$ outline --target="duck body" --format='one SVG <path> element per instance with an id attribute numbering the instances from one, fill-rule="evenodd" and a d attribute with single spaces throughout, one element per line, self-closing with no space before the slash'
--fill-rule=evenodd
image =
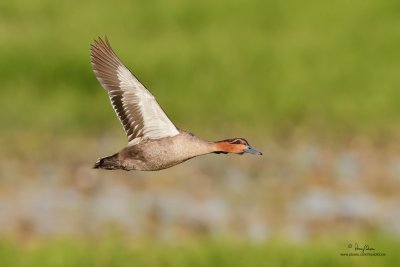
<path id="1" fill-rule="evenodd" d="M 119 152 L 107 157 L 99 158 L 93 168 L 113 170 L 119 169 L 126 170 L 154 171 L 168 168 L 183 162 L 194 157 L 211 153 L 231 153 L 240 154 L 249 153 L 257 155 L 263 155 L 259 151 L 252 149 L 247 141 L 241 137 L 214 142 L 207 141 L 197 137 L 190 133 L 176 128 L 152 95 L 144 86 L 125 66 L 112 49 L 107 39 L 103 41 L 100 37 L 91 47 L 91 61 L 94 73 L 99 82 L 107 91 L 112 105 L 123 127 L 128 138 L 128 145 Z"/>
<path id="2" fill-rule="evenodd" d="M 197 156 L 215 152 L 213 143 L 199 138 L 183 130 L 179 130 L 179 134 L 172 137 L 167 137 L 155 140 L 149 139 L 144 140 L 137 144 L 123 148 L 121 151 L 109 157 L 99 159 L 96 163 L 95 168 L 111 169 L 134 170 L 147 171 L 162 170 L 176 165 Z"/>

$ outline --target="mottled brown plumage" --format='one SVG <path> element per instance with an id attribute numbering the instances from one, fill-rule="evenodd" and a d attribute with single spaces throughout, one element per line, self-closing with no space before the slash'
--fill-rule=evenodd
<path id="1" fill-rule="evenodd" d="M 248 153 L 261 155 L 261 153 L 251 148 L 247 141 L 242 138 L 237 138 L 214 142 L 206 141 L 182 130 L 178 130 L 166 115 L 153 96 L 123 64 L 113 51 L 107 39 L 103 40 L 100 38 L 91 45 L 91 60 L 94 72 L 101 85 L 107 90 L 114 109 L 123 127 L 128 138 L 128 146 L 117 153 L 108 157 L 100 158 L 93 168 L 153 171 L 168 168 L 200 155 L 212 153 L 234 153 L 239 154 Z"/>

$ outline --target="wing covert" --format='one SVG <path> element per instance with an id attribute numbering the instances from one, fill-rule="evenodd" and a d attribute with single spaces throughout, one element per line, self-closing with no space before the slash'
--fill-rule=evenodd
<path id="1" fill-rule="evenodd" d="M 101 84 L 108 92 L 113 107 L 123 127 L 128 138 L 129 145 L 138 144 L 143 138 L 156 139 L 179 134 L 176 128 L 159 105 L 154 97 L 123 64 L 112 49 L 107 39 L 103 40 L 100 38 L 91 45 L 91 61 L 94 73 Z"/>

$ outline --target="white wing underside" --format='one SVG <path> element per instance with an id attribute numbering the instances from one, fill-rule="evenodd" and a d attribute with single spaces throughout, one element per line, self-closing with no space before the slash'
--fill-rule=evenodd
<path id="1" fill-rule="evenodd" d="M 144 124 L 142 129 L 138 129 L 138 136 L 130 141 L 129 145 L 137 144 L 141 140 L 140 136 L 151 139 L 158 139 L 179 134 L 179 132 L 161 108 L 152 94 L 130 73 L 130 71 L 123 66 L 118 66 L 118 78 L 120 82 L 120 87 L 123 92 L 123 103 L 137 103 L 138 108 L 138 112 L 142 115 Z M 125 104 L 123 104 L 124 110 L 128 113 L 130 113 L 129 106 Z M 133 127 L 139 128 L 139 124 Z M 128 114 L 129 119 L 133 117 Z"/>
<path id="2" fill-rule="evenodd" d="M 177 129 L 164 112 L 157 102 L 155 98 L 122 63 L 112 50 L 107 40 L 105 42 L 100 39 L 93 44 L 91 50 L 92 65 L 97 78 L 103 87 L 108 91 L 111 102 L 123 126 L 128 138 L 128 145 L 133 145 L 138 143 L 144 139 L 158 139 L 179 134 Z"/>

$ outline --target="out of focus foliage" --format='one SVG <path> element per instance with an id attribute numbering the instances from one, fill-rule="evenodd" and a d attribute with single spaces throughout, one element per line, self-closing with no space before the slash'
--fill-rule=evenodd
<path id="1" fill-rule="evenodd" d="M 337 135 L 359 133 L 370 135 L 396 133 L 400 111 L 400 3 L 396 1 L 366 0 L 323 2 L 315 0 L 301 1 L 256 0 L 248 1 L 182 1 L 123 1 L 103 2 L 93 1 L 45 0 L 37 1 L 17 0 L 0 2 L 0 61 L 1 85 L 0 112 L 1 130 L 32 129 L 86 132 L 111 127 L 119 127 L 106 95 L 93 75 L 89 61 L 89 44 L 98 36 L 107 35 L 118 55 L 150 89 L 176 124 L 181 127 L 201 131 L 225 128 L 249 128 L 257 130 L 259 134 L 289 132 L 297 129 Z"/>
<path id="2" fill-rule="evenodd" d="M 394 266 L 398 262 L 400 167 L 398 135 L 400 131 L 400 2 L 392 0 L 317 1 L 243 0 L 162 1 L 158 0 L 82 1 L 72 0 L 0 1 L 0 266 L 287 266 Z M 90 43 L 99 36 L 107 36 L 119 57 L 153 93 L 169 116 L 178 127 L 192 131 L 202 137 L 219 139 L 240 136 L 248 138 L 254 146 L 264 152 L 264 157 L 214 155 L 200 158 L 161 172 L 113 172 L 95 171 L 90 168 L 96 158 L 116 151 L 125 144 L 124 135 L 107 97 L 91 70 L 89 54 Z M 383 257 L 342 257 L 350 241 L 368 245 L 387 255 Z M 109 229 L 118 229 L 125 238 L 103 237 Z"/>
<path id="3" fill-rule="evenodd" d="M 52 241 L 45 245 L 31 245 L 23 247 L 10 243 L 0 243 L 0 266 L 59 267 L 82 266 L 91 267 L 100 266 L 104 267 L 119 266 L 152 266 L 156 267 L 171 266 L 190 266 L 207 267 L 214 266 L 218 267 L 253 266 L 305 266 L 309 267 L 316 266 L 395 266 L 399 259 L 399 255 L 395 249 L 400 244 L 389 240 L 380 240 L 381 252 L 385 251 L 386 256 L 341 256 L 340 253 L 350 252 L 346 242 L 331 244 L 309 245 L 289 245 L 281 242 L 267 244 L 248 244 L 205 242 L 201 242 L 197 244 L 191 244 L 168 246 L 160 244 L 146 243 L 127 245 L 127 242 L 109 240 L 95 243 L 63 241 Z"/>

